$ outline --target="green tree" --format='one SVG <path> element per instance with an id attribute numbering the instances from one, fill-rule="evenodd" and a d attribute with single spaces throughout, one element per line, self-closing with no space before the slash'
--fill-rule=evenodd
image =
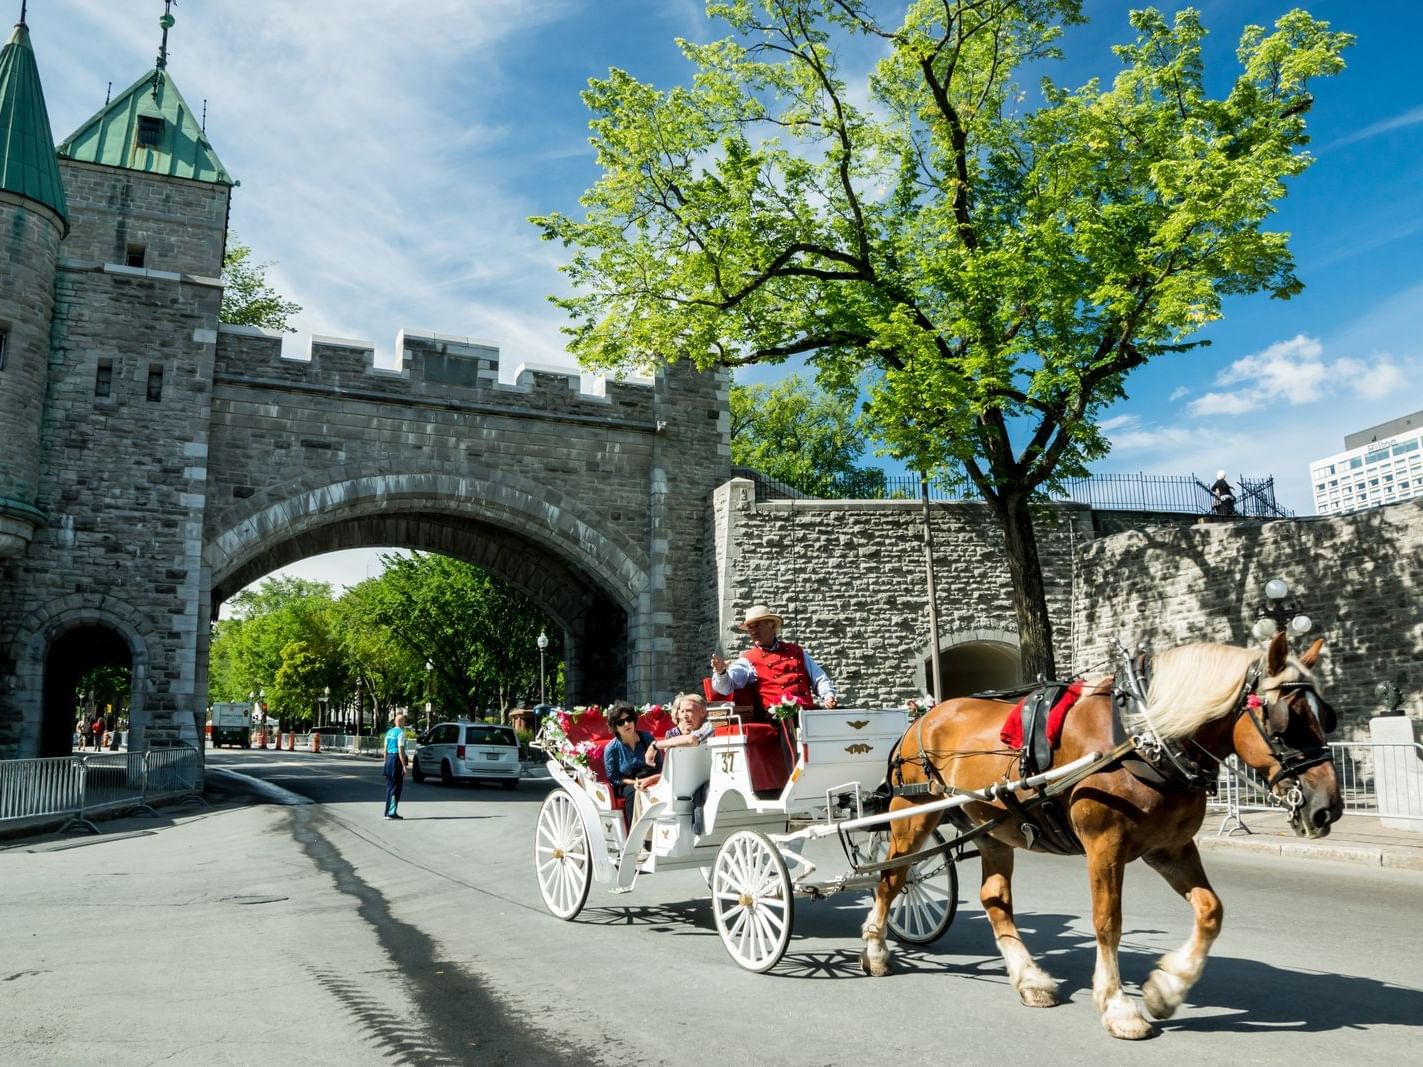
<path id="1" fill-rule="evenodd" d="M 283 721 L 295 724 L 310 721 L 317 706 L 318 694 L 338 676 L 342 658 L 334 633 L 335 604 L 329 584 L 288 577 L 268 578 L 258 585 L 243 590 L 233 598 L 232 617 L 217 622 L 211 644 L 209 700 L 245 701 L 252 692 L 264 689 L 269 710 Z"/>
<path id="2" fill-rule="evenodd" d="M 538 693 L 538 654 L 536 638 L 541 629 L 554 629 L 553 624 L 531 601 L 501 584 L 480 568 L 449 557 L 416 553 L 410 556 L 381 556 L 385 569 L 380 578 L 371 580 L 366 609 L 368 620 L 382 626 L 395 645 L 405 649 L 404 685 L 417 705 L 423 698 L 426 661 L 433 665 L 428 681 L 434 703 L 448 713 L 465 714 L 527 701 Z"/>
<path id="3" fill-rule="evenodd" d="M 224 256 L 221 280 L 224 287 L 219 320 L 225 324 L 254 326 L 296 332 L 288 321 L 302 310 L 301 305 L 286 299 L 268 285 L 265 276 L 265 269 L 273 264 L 251 262 L 252 249 L 238 242 L 233 234 Z"/>
<path id="4" fill-rule="evenodd" d="M 878 436 L 915 468 L 967 476 L 1003 528 L 1026 673 L 1056 673 L 1030 502 L 1108 450 L 1095 420 L 1124 393 L 1126 376 L 1155 356 L 1191 348 L 1193 334 L 1220 314 L 1224 295 L 1263 292 L 1285 298 L 1300 290 L 1285 234 L 1264 228 L 1287 179 L 1305 170 L 1310 79 L 1338 72 L 1351 38 L 1297 10 L 1280 17 L 1273 31 L 1247 26 L 1236 50 L 1241 70 L 1225 97 L 1205 92 L 1201 20 L 1189 9 L 1169 21 L 1152 9 L 1130 14 L 1135 39 L 1115 50 L 1123 67 L 1108 88 L 1095 80 L 1071 90 L 1044 79 L 1036 108 L 1014 80 L 1021 68 L 1054 58 L 1063 26 L 1082 21 L 1080 0 L 913 0 L 899 25 L 881 24 L 866 0 L 732 0 L 708 4 L 734 36 L 706 45 L 679 42 L 695 69 L 692 86 L 660 91 L 616 69 L 585 92 L 601 177 L 583 196 L 584 220 L 553 214 L 532 220 L 574 251 L 566 270 L 576 295 L 554 300 L 571 314 L 571 350 L 590 368 L 611 368 L 685 359 L 702 366 L 777 362 L 802 353 L 832 390 L 872 374 L 871 414 Z M 883 50 L 866 87 L 850 86 L 838 70 L 837 55 L 868 44 Z"/>
<path id="5" fill-rule="evenodd" d="M 754 468 L 809 495 L 826 497 L 875 495 L 886 484 L 883 470 L 856 465 L 866 448 L 866 431 L 856 412 L 858 400 L 853 391 L 825 392 L 793 374 L 776 385 L 732 386 L 730 393 L 732 463 Z"/>

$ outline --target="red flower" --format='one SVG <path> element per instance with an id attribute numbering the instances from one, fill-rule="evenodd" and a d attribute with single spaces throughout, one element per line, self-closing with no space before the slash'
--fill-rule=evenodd
<path id="1" fill-rule="evenodd" d="M 1264 703 L 1256 693 L 1250 693 L 1246 700 L 1246 706 L 1253 710 L 1261 708 Z"/>

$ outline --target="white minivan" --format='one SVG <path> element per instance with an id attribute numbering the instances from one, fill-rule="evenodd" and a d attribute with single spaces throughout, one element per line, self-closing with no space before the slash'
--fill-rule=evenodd
<path id="1" fill-rule="evenodd" d="M 459 781 L 498 780 L 508 790 L 518 786 L 521 769 L 518 740 L 512 727 L 494 723 L 460 722 L 438 723 L 420 737 L 412 764 L 412 776 L 417 783 L 436 776 L 447 786 Z"/>

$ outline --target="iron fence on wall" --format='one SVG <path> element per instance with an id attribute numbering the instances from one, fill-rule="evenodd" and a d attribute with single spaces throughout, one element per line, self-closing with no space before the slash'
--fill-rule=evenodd
<path id="1" fill-rule="evenodd" d="M 1206 483 L 1195 475 L 1115 474 L 1109 473 L 1065 481 L 1062 491 L 1050 494 L 1049 499 L 1088 505 L 1101 510 L 1148 511 L 1212 516 L 1215 500 Z M 758 499 L 849 499 L 916 500 L 921 498 L 920 480 L 917 475 L 858 477 L 848 480 L 832 480 L 811 494 L 750 468 L 736 467 L 733 474 L 753 480 Z M 1255 478 L 1240 476 L 1232 483 L 1237 489 L 1234 518 L 1291 518 L 1294 513 L 1276 502 L 1273 477 Z M 976 490 L 967 479 L 939 475 L 929 479 L 929 498 L 935 501 L 963 501 L 980 499 Z"/>

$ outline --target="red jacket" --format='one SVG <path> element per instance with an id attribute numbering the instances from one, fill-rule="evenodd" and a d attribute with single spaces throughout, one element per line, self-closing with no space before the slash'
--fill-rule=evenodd
<path id="1" fill-rule="evenodd" d="M 762 706 L 768 708 L 780 702 L 787 695 L 796 697 L 803 706 L 810 707 L 815 706 L 815 698 L 805 661 L 804 650 L 798 645 L 778 640 L 772 648 L 766 649 L 754 644 L 743 656 L 755 667 L 756 679 L 755 687 L 759 692 Z"/>

